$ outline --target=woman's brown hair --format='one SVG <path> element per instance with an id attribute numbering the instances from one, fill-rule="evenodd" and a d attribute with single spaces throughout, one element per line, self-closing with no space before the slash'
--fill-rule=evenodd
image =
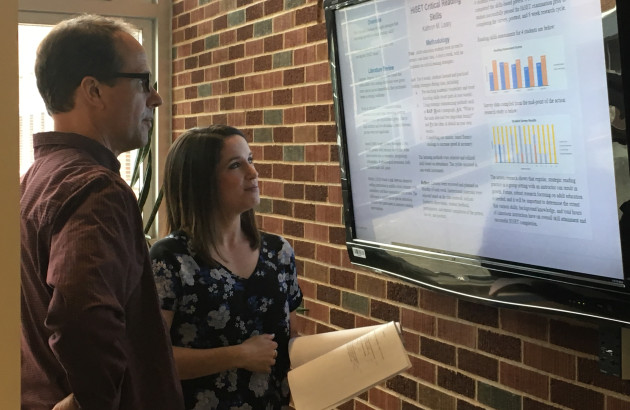
<path id="1" fill-rule="evenodd" d="M 212 125 L 204 128 L 193 128 L 185 132 L 175 140 L 167 155 L 164 173 L 164 195 L 167 212 L 167 221 L 170 232 L 182 230 L 188 235 L 192 247 L 196 254 L 213 267 L 218 263 L 211 256 L 212 251 L 218 254 L 217 247 L 219 236 L 216 221 L 219 216 L 220 202 L 217 179 L 217 169 L 225 139 L 235 135 L 245 138 L 244 134 L 236 128 L 224 125 Z M 260 234 L 256 224 L 254 209 L 241 213 L 241 226 L 253 250 L 260 246 Z"/>

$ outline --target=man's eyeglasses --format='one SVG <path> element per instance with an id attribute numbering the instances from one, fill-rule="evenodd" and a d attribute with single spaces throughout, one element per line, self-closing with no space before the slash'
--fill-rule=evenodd
<path id="1" fill-rule="evenodd" d="M 142 80 L 142 84 L 144 92 L 149 93 L 151 92 L 153 88 L 150 82 L 151 80 L 151 73 L 147 72 L 141 73 L 135 73 L 117 72 L 112 75 L 112 78 L 125 78 L 138 79 Z"/>

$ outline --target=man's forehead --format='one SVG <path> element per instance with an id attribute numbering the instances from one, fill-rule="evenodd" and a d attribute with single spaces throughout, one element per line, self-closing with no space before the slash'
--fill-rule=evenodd
<path id="1" fill-rule="evenodd" d="M 122 31 L 117 34 L 116 46 L 124 68 L 140 72 L 144 72 L 149 71 L 147 55 L 143 47 L 133 36 L 128 33 Z"/>

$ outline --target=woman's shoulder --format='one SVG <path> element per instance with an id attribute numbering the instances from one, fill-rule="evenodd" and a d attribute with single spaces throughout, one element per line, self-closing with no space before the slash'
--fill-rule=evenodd
<path id="1" fill-rule="evenodd" d="M 290 246 L 289 242 L 283 237 L 279 235 L 271 233 L 261 231 L 261 241 L 263 245 L 274 248 L 281 248 L 286 246 Z"/>
<path id="2" fill-rule="evenodd" d="M 188 237 L 184 231 L 176 231 L 155 242 L 150 249 L 150 255 L 152 259 L 162 257 L 163 255 L 180 254 L 190 254 L 189 241 Z"/>

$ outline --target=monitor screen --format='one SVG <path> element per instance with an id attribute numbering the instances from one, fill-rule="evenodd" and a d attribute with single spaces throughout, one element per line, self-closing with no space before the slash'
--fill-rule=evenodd
<path id="1" fill-rule="evenodd" d="M 503 272 L 625 291 L 628 283 L 623 264 L 620 220 L 624 203 L 630 199 L 630 183 L 625 135 L 625 115 L 617 10 L 613 1 L 606 11 L 599 0 L 500 1 L 496 0 L 376 0 L 340 2 L 334 0 L 325 2 L 331 57 L 331 70 L 342 156 L 342 172 L 349 248 L 353 262 L 371 264 L 364 249 L 385 249 L 397 254 L 487 267 Z M 433 268 L 427 260 L 419 265 L 435 272 L 449 273 L 449 267 Z"/>

